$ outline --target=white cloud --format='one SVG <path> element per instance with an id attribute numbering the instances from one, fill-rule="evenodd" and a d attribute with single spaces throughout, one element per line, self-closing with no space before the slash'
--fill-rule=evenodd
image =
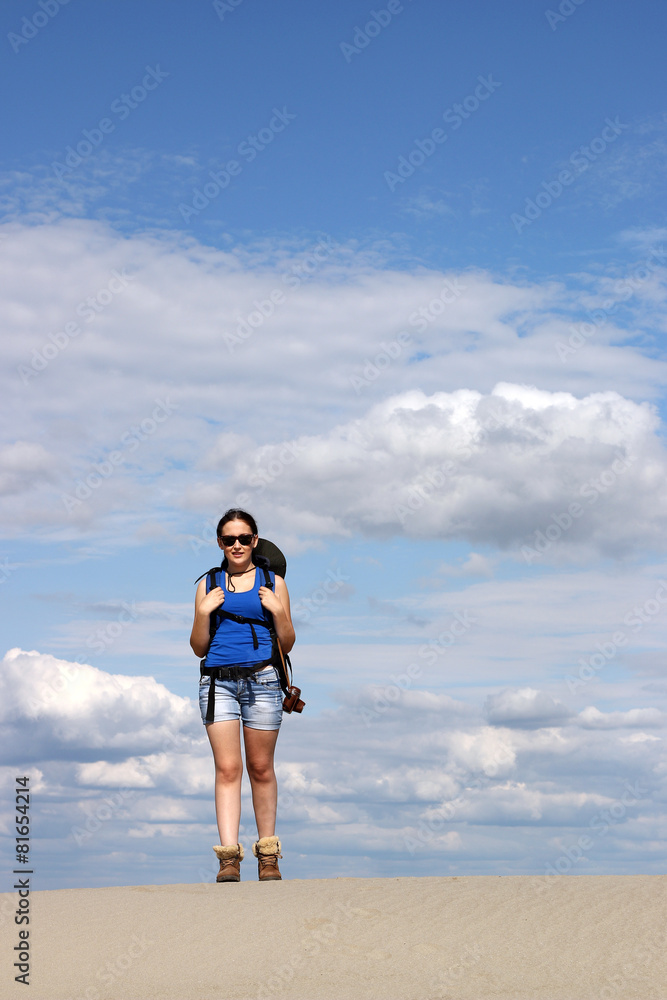
<path id="1" fill-rule="evenodd" d="M 418 195 L 404 199 L 403 210 L 405 214 L 413 215 L 420 220 L 428 219 L 434 216 L 438 217 L 449 216 L 454 217 L 456 213 L 449 203 L 434 193 L 423 189 Z M 451 201 L 453 193 L 445 192 Z"/>
<path id="2" fill-rule="evenodd" d="M 52 481 L 55 477 L 56 463 L 43 446 L 38 444 L 19 440 L 5 447 L 0 450 L 0 494 L 22 494 L 29 491 L 35 486 L 44 481 Z"/>
<path id="3" fill-rule="evenodd" d="M 138 758 L 129 758 L 121 763 L 111 763 L 103 760 L 76 765 L 77 781 L 82 785 L 101 787 L 122 788 L 152 788 L 154 784 L 147 770 L 145 761 Z"/>
<path id="4" fill-rule="evenodd" d="M 99 748 L 117 752 L 130 753 L 147 749 L 172 747 L 180 737 L 195 734 L 198 715 L 189 699 L 176 696 L 152 677 L 113 675 L 86 664 L 70 663 L 47 654 L 12 649 L 4 656 L 0 678 L 0 721 L 3 725 L 14 757 L 21 760 L 36 760 L 63 752 L 67 758 L 77 751 Z"/>
<path id="5" fill-rule="evenodd" d="M 516 763 L 516 753 L 511 741 L 503 734 L 487 726 L 478 725 L 468 732 L 457 730 L 447 736 L 446 742 L 453 761 L 457 767 L 474 774 L 482 774 L 488 777 L 495 777 L 509 774 L 514 770 Z"/>
<path id="6" fill-rule="evenodd" d="M 545 692 L 526 687 L 518 690 L 506 690 L 488 697 L 485 706 L 487 717 L 490 723 L 499 726 L 517 726 L 525 728 L 543 727 L 563 723 L 572 713 L 564 704 Z"/>
<path id="7" fill-rule="evenodd" d="M 446 805 L 425 811 L 425 818 L 441 816 L 472 824 L 485 823 L 498 824 L 507 823 L 513 826 L 536 823 L 551 825 L 569 824 L 585 817 L 587 810 L 612 802 L 603 796 L 593 793 L 559 792 L 546 792 L 534 787 L 528 787 L 526 782 L 506 781 L 484 787 L 474 787 L 453 799 L 448 809 Z"/>
<path id="8" fill-rule="evenodd" d="M 630 709 L 624 712 L 620 711 L 603 713 L 594 706 L 589 706 L 580 712 L 577 718 L 582 727 L 593 729 L 612 729 L 632 727 L 641 728 L 653 728 L 664 727 L 667 717 L 664 713 L 655 708 Z M 644 740 L 650 738 L 644 736 Z"/>
<path id="9" fill-rule="evenodd" d="M 568 393 L 551 393 L 530 387 L 501 384 L 488 396 L 468 389 L 428 396 L 417 389 L 388 399 L 370 409 L 364 416 L 340 425 L 324 435 L 306 436 L 246 453 L 236 460 L 230 484 L 233 493 L 271 477 L 271 501 L 303 522 L 315 518 L 314 529 L 343 535 L 351 531 L 379 537 L 391 534 L 484 542 L 504 547 L 522 544 L 533 547 L 533 560 L 548 550 L 581 558 L 582 550 L 617 556 L 664 540 L 667 458 L 655 435 L 658 423 L 654 410 L 608 391 L 580 399 Z M 197 504 L 196 486 L 189 496 Z"/>
<path id="10" fill-rule="evenodd" d="M 641 732 L 637 733 L 633 733 L 628 736 L 620 737 L 621 742 L 633 743 L 651 741 L 659 741 L 663 738 L 654 735 Z"/>
<path id="11" fill-rule="evenodd" d="M 113 763 L 103 760 L 77 765 L 76 780 L 82 786 L 105 788 L 157 788 L 173 794 L 197 795 L 210 787 L 210 768 L 204 755 L 197 752 L 192 755 L 193 743 L 181 741 L 180 752 L 173 752 L 171 742 L 167 749 L 159 753 L 138 757 L 130 757 L 120 763 Z"/>
<path id="12" fill-rule="evenodd" d="M 492 577 L 493 573 L 494 561 L 485 556 L 475 552 L 471 552 L 466 561 L 461 568 L 461 573 L 466 576 L 476 577 L 477 576 Z"/>
<path id="13" fill-rule="evenodd" d="M 333 540 L 350 588 L 374 601 L 325 606 L 329 645 L 317 644 L 324 627 L 317 617 L 313 645 L 301 649 L 307 712 L 286 722 L 278 747 L 282 824 L 288 844 L 333 866 L 344 850 L 356 875 L 391 849 L 421 874 L 433 853 L 468 859 L 479 870 L 503 857 L 539 870 L 551 850 L 539 827 L 585 828 L 590 814 L 618 798 L 625 776 L 648 783 L 644 833 L 623 822 L 631 846 L 650 834 L 658 844 L 663 796 L 661 695 L 626 677 L 639 648 L 653 656 L 658 615 L 650 612 L 637 635 L 625 618 L 654 600 L 657 584 L 640 571 L 540 574 L 487 552 L 535 542 L 538 531 L 551 543 L 538 562 L 632 555 L 664 544 L 665 463 L 656 412 L 646 402 L 661 392 L 666 369 L 652 340 L 646 353 L 627 338 L 662 329 L 664 269 L 658 264 L 614 320 L 600 326 L 564 365 L 555 345 L 610 294 L 622 269 L 555 282 L 531 282 L 480 272 L 446 272 L 393 265 L 378 247 L 338 246 L 296 291 L 283 281 L 309 250 L 306 241 L 276 240 L 221 251 L 166 232 L 124 237 L 101 223 L 57 219 L 61 206 L 39 191 L 29 205 L 44 225 L 6 227 L 0 250 L 9 280 L 1 315 L 11 365 L 0 398 L 7 428 L 2 485 L 6 529 L 61 541 L 95 538 L 95 554 L 120 546 L 187 544 L 190 532 L 202 537 L 205 520 L 240 494 L 292 553 Z M 18 762 L 40 771 L 51 836 L 91 873 L 123 863 L 124 878 L 201 880 L 196 868 L 214 841 L 213 764 L 196 706 L 151 678 L 114 674 L 35 652 L 10 651 L 0 679 L 0 716 L 5 742 Z M 425 568 L 419 585 L 368 594 L 350 566 L 356 534 L 383 541 L 392 535 L 432 540 L 433 563 L 445 558 L 437 542 L 462 539 L 454 570 Z M 108 654 L 174 653 L 165 620 L 184 630 L 183 605 L 147 600 Z M 50 649 L 86 645 L 92 631 L 119 616 L 117 579 L 103 601 L 80 603 L 83 619 L 64 621 Z M 618 628 L 630 639 L 576 696 L 578 716 L 567 705 L 566 676 Z M 422 644 L 447 634 L 456 613 L 476 619 L 451 649 L 440 643 L 434 665 L 418 655 Z M 231 351 L 225 341 L 279 288 L 286 299 Z M 390 703 L 377 700 L 412 661 L 424 668 L 412 687 Z M 308 684 L 322 705 L 334 685 L 348 686 L 337 707 L 316 713 Z M 50 358 L 26 383 L 18 372 L 47 347 Z M 400 573 L 381 545 L 374 549 L 386 582 Z M 71 510 L 62 501 L 90 477 L 98 480 Z M 75 852 L 71 824 L 84 824 L 89 839 Z M 584 509 L 567 528 L 564 512 L 574 500 Z M 153 419 L 157 399 L 169 401 L 168 420 Z M 245 843 L 254 834 L 244 785 Z M 58 333 L 73 321 L 81 328 L 65 345 Z M 116 292 L 108 293 L 114 270 L 129 277 Z M 103 307 L 89 322 L 84 318 L 90 297 Z M 407 832 L 419 843 L 412 860 L 405 855 Z M 136 841 L 152 841 L 149 856 L 133 852 Z M 613 461 L 629 456 L 630 469 L 613 473 Z M 605 843 L 612 858 L 622 856 L 612 834 Z M 440 482 L 437 468 L 453 465 Z"/>
<path id="14" fill-rule="evenodd" d="M 340 533 L 339 512 L 322 509 L 309 493 L 345 494 L 346 516 L 366 531 L 418 531 L 414 524 L 397 522 L 387 495 L 405 496 L 434 463 L 461 459 L 459 444 L 473 447 L 447 500 L 431 506 L 429 530 L 505 544 L 521 536 L 519 508 L 526 489 L 528 523 L 568 493 L 563 464 L 570 461 L 573 481 L 603 470 L 605 461 L 626 448 L 635 430 L 644 444 L 652 437 L 651 418 L 634 402 L 599 391 L 611 383 L 625 396 L 653 397 L 664 380 L 663 362 L 629 345 L 620 350 L 610 342 L 625 336 L 619 326 L 601 329 L 563 367 L 554 346 L 592 303 L 589 281 L 584 289 L 549 283 L 521 283 L 478 271 L 440 273 L 415 266 L 411 271 L 389 265 L 379 246 L 334 245 L 296 290 L 289 281 L 317 241 L 271 241 L 220 251 L 168 232 L 124 237 L 100 222 L 61 219 L 39 225 L 10 224 L 0 248 L 8 291 L 0 307 L 9 366 L 0 398 L 6 410 L 7 444 L 10 464 L 6 486 L 18 491 L 4 498 L 5 521 L 17 531 L 46 526 L 61 540 L 91 533 L 132 544 L 151 535 L 177 540 L 176 527 L 243 491 L 261 508 L 268 485 L 291 505 L 300 492 L 306 457 L 312 476 L 299 515 L 310 536 Z M 645 323 L 656 321 L 662 307 L 648 281 L 634 295 L 633 306 Z M 286 442 L 296 442 L 307 428 L 306 452 L 279 467 Z M 500 407 L 501 426 L 479 440 L 489 405 Z M 233 336 L 252 312 L 255 331 L 229 350 L 225 337 Z M 645 504 L 659 493 L 663 461 L 657 452 L 651 455 L 656 481 Z M 168 418 L 156 422 L 152 416 L 159 399 L 168 406 Z M 276 288 L 285 297 L 271 310 L 266 304 Z M 494 528 L 488 522 L 490 493 L 495 496 Z M 541 391 L 510 387 L 513 382 L 537 384 Z M 591 544 L 605 550 L 605 530 Z M 270 425 L 264 417 L 266 400 L 272 400 Z M 543 463 L 545 507 L 539 506 Z M 369 375 L 359 392 L 354 382 Z M 21 457 L 19 474 L 10 465 Z M 557 391 L 566 384 L 576 395 Z"/>
<path id="15" fill-rule="evenodd" d="M 640 783 L 617 831 L 632 839 L 646 834 L 631 827 L 637 801 L 653 832 L 661 814 L 660 738 L 621 744 L 606 724 L 582 727 L 582 718 L 611 721 L 616 726 L 650 725 L 654 732 L 665 726 L 652 710 L 630 709 L 614 718 L 591 708 L 574 719 L 562 712 L 556 700 L 535 689 L 518 690 L 490 699 L 496 713 L 504 712 L 504 727 L 484 723 L 480 704 L 488 685 L 472 700 L 460 702 L 426 688 L 403 692 L 402 698 L 368 727 L 351 705 L 286 721 L 278 746 L 279 828 L 289 852 L 303 854 L 297 868 L 302 875 L 311 873 L 309 856 L 330 856 L 331 874 L 364 861 L 365 871 L 382 870 L 379 858 L 401 856 L 416 875 L 433 855 L 460 855 L 477 871 L 499 856 L 508 857 L 507 828 L 527 870 L 538 871 L 562 850 L 534 837 L 535 828 L 563 828 L 563 843 L 573 842 L 592 817 L 617 802 L 625 787 L 619 777 Z M 145 881 L 152 869 L 162 879 L 174 869 L 191 881 L 206 879 L 210 843 L 215 843 L 212 758 L 193 705 L 149 678 L 113 675 L 34 652 L 11 651 L 5 658 L 2 677 L 3 738 L 23 760 L 36 760 L 42 785 L 35 802 L 36 814 L 48 804 L 50 834 L 72 848 L 81 872 L 93 871 L 107 852 L 120 852 L 126 871 Z M 248 789 L 244 787 L 245 844 L 253 837 Z M 132 843 L 151 840 L 151 855 L 132 856 Z M 536 730 L 520 727 L 538 717 L 550 727 Z M 45 695 L 45 688 L 59 691 L 56 700 Z M 373 691 L 359 691 L 361 706 Z M 612 836 L 607 849 L 615 856 Z"/>

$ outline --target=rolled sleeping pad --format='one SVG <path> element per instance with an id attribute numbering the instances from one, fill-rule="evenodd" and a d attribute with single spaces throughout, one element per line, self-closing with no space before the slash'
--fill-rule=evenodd
<path id="1" fill-rule="evenodd" d="M 282 552 L 274 543 L 267 539 L 259 538 L 258 543 L 252 554 L 253 561 L 258 565 L 262 564 L 259 560 L 268 560 L 268 568 L 275 573 L 283 578 L 286 576 L 286 558 Z"/>

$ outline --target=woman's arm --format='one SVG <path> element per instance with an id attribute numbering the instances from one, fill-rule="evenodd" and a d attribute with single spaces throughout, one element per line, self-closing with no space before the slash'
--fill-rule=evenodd
<path id="1" fill-rule="evenodd" d="M 195 603 L 195 615 L 190 640 L 190 645 L 197 657 L 202 658 L 206 656 L 210 643 L 210 614 L 224 603 L 224 591 L 219 587 L 213 589 L 207 595 L 206 590 L 206 577 L 200 581 L 196 592 Z"/>
<path id="2" fill-rule="evenodd" d="M 262 604 L 272 615 L 277 635 L 284 653 L 289 653 L 294 645 L 296 637 L 291 618 L 289 595 L 284 579 L 276 574 L 275 579 L 275 592 L 265 586 L 259 588 L 259 596 Z"/>

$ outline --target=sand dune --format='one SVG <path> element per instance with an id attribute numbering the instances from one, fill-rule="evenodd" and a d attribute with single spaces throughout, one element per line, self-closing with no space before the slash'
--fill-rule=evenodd
<path id="1" fill-rule="evenodd" d="M 667 1000 L 667 876 L 551 877 L 485 877 L 301 880 L 267 883 L 167 885 L 34 892 L 31 902 L 29 991 L 13 980 L 19 928 L 6 919 L 2 939 L 2 997 L 28 996 L 33 1000 L 149 1000 L 246 1000 L 334 1000 L 487 1000 L 593 1000 Z M 16 905 L 16 894 L 3 894 L 0 905 L 5 916 Z"/>

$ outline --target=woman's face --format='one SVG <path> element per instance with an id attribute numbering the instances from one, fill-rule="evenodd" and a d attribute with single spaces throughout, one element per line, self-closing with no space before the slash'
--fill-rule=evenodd
<path id="1" fill-rule="evenodd" d="M 218 543 L 228 560 L 230 566 L 243 564 L 249 561 L 252 550 L 258 544 L 258 538 L 253 535 L 253 530 L 244 520 L 231 520 L 224 524 L 221 534 L 223 539 L 230 535 L 236 539 L 231 546 L 226 545 L 219 537 Z M 249 545 L 243 545 L 239 540 L 239 536 L 248 535 L 253 536 Z"/>

